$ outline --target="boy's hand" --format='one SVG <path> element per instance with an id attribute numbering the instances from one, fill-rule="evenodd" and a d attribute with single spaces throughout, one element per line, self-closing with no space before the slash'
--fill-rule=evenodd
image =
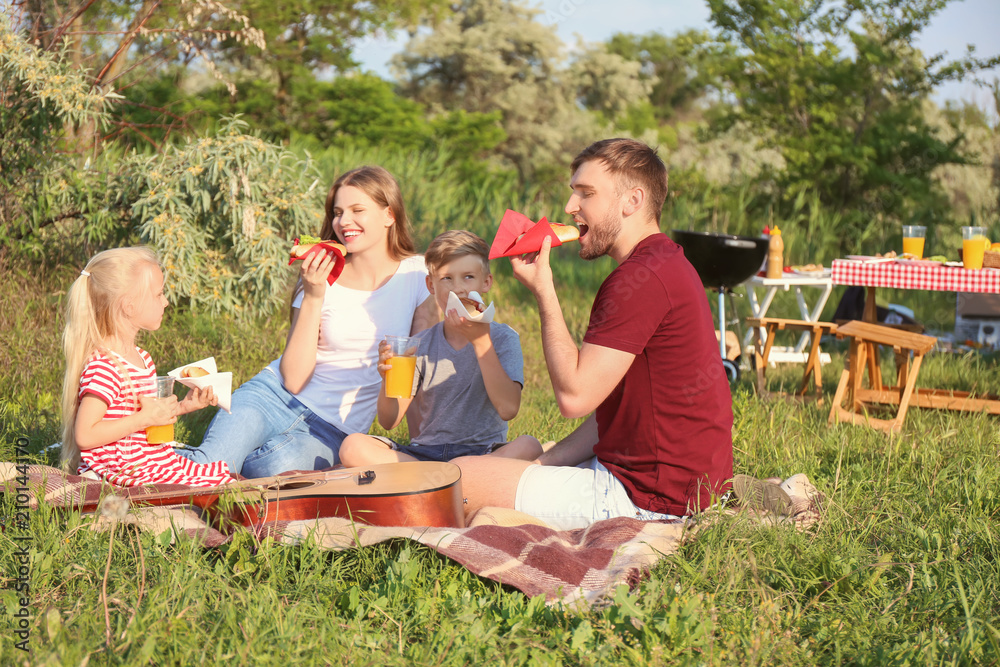
<path id="1" fill-rule="evenodd" d="M 384 380 L 386 374 L 391 367 L 392 366 L 388 362 L 394 355 L 388 342 L 384 340 L 379 343 L 379 360 L 377 370 Z"/>
<path id="2" fill-rule="evenodd" d="M 446 320 L 451 329 L 459 333 L 471 343 L 482 342 L 484 338 L 488 340 L 490 332 L 490 323 L 475 322 L 459 315 L 457 310 L 452 309 L 447 311 L 446 316 Z"/>
<path id="3" fill-rule="evenodd" d="M 190 388 L 184 399 L 179 403 L 179 414 L 186 414 L 205 407 L 218 405 L 218 399 L 215 395 L 212 386 L 198 388 Z"/>
<path id="4" fill-rule="evenodd" d="M 165 398 L 157 398 L 152 396 L 140 395 L 138 397 L 140 405 L 139 413 L 143 420 L 146 426 L 158 426 L 176 423 L 179 410 L 178 402 L 176 396 L 172 396 Z"/>

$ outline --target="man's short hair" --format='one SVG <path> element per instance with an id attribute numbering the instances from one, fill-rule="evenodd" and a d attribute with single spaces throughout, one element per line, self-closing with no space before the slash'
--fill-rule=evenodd
<path id="1" fill-rule="evenodd" d="M 578 154 L 571 165 L 571 174 L 576 172 L 581 165 L 592 160 L 600 160 L 615 180 L 618 195 L 630 188 L 638 186 L 644 189 L 647 195 L 649 210 L 658 223 L 668 191 L 668 173 L 665 165 L 658 155 L 655 149 L 637 140 L 625 138 L 612 138 L 593 143 Z"/>
<path id="2" fill-rule="evenodd" d="M 431 243 L 424 256 L 427 269 L 432 272 L 458 258 L 471 255 L 479 258 L 482 262 L 485 274 L 490 275 L 489 256 L 489 248 L 483 239 L 471 232 L 463 230 L 450 230 L 439 235 Z"/>

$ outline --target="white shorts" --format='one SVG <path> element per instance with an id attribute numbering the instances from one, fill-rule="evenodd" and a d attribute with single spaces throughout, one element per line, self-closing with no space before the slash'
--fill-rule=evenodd
<path id="1" fill-rule="evenodd" d="M 596 457 L 578 467 L 531 465 L 523 472 L 519 480 L 515 500 L 515 509 L 539 518 L 555 528 L 562 530 L 583 528 L 597 521 L 614 517 L 629 517 L 644 520 L 676 520 L 681 518 L 674 515 L 662 514 L 639 508 L 632 503 L 623 484 L 603 466 Z"/>

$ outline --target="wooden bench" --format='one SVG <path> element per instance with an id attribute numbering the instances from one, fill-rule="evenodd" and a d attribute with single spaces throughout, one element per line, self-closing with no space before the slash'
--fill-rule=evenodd
<path id="1" fill-rule="evenodd" d="M 829 322 L 810 322 L 799 319 L 763 318 L 748 318 L 747 323 L 754 331 L 754 359 L 757 378 L 757 389 L 759 394 L 765 397 L 769 395 L 766 388 L 765 375 L 769 357 L 774 341 L 776 332 L 784 330 L 809 333 L 810 343 L 801 384 L 795 395 L 803 396 L 810 384 L 810 375 L 812 375 L 819 399 L 821 400 L 822 380 L 819 344 L 823 334 L 836 334 L 838 326 Z M 765 330 L 765 340 L 761 340 L 761 329 Z"/>
<path id="2" fill-rule="evenodd" d="M 866 424 L 878 429 L 895 433 L 900 433 L 908 408 L 915 407 L 1000 414 L 1000 397 L 992 395 L 971 396 L 970 392 L 935 389 L 920 389 L 915 386 L 923 356 L 935 346 L 936 338 L 887 326 L 858 321 L 852 321 L 838 327 L 837 336 L 850 339 L 850 352 L 835 395 L 829 418 L 831 424 L 844 421 L 856 424 Z M 879 345 L 893 346 L 897 372 L 896 386 L 887 387 L 883 382 L 879 362 Z M 889 420 L 872 418 L 866 414 L 866 407 L 871 404 L 898 405 L 895 417 Z M 869 387 L 862 387 L 862 377 L 867 367 Z M 843 406 L 845 395 L 849 406 Z"/>

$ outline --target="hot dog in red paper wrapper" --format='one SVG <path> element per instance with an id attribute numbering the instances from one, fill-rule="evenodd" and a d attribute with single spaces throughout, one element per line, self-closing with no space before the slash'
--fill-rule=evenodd
<path id="1" fill-rule="evenodd" d="M 344 269 L 346 252 L 345 246 L 333 241 L 325 241 L 316 237 L 304 235 L 295 239 L 290 254 L 289 266 L 295 261 L 304 259 L 308 256 L 317 252 L 333 251 L 335 263 L 327 281 L 331 286 L 337 279 Z"/>
<path id="2" fill-rule="evenodd" d="M 541 249 L 543 239 L 547 236 L 552 237 L 552 247 L 558 246 L 565 242 L 579 239 L 579 231 L 576 227 L 555 223 L 549 223 L 545 217 L 535 223 L 522 214 L 508 209 L 503 217 L 489 252 L 489 259 L 514 256 L 535 252 Z"/>

